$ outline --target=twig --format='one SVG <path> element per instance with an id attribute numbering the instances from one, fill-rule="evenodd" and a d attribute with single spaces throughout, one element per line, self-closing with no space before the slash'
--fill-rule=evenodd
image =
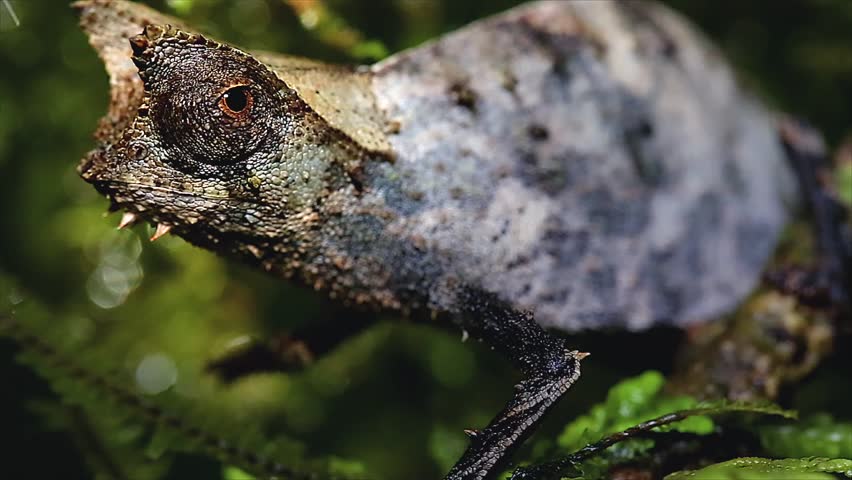
<path id="1" fill-rule="evenodd" d="M 656 428 L 687 419 L 688 417 L 735 412 L 760 412 L 755 406 L 733 404 L 725 407 L 714 406 L 683 410 L 663 415 L 636 425 L 623 431 L 612 434 L 573 453 L 558 460 L 528 467 L 517 468 L 509 480 L 543 480 L 560 477 L 561 472 L 605 450 L 615 444 L 629 439 L 641 436 Z M 765 412 L 791 417 L 791 413 L 780 410 L 776 412 Z"/>

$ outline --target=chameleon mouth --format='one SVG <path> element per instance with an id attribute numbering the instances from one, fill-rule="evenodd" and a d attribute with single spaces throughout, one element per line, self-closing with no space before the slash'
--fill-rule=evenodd
<path id="1" fill-rule="evenodd" d="M 110 186 L 114 182 L 85 179 L 92 184 L 98 192 L 105 195 L 109 198 L 110 202 L 109 212 L 124 211 L 116 229 L 122 230 L 131 227 L 141 222 L 147 221 L 156 227 L 153 235 L 149 238 L 152 242 L 170 233 L 174 227 L 172 224 L 156 220 L 147 216 L 143 216 L 143 209 L 131 202 L 123 201 Z"/>
<path id="2" fill-rule="evenodd" d="M 91 152 L 83 158 L 77 169 L 80 176 L 87 182 L 93 185 L 98 192 L 108 197 L 110 201 L 109 212 L 124 211 L 118 225 L 119 230 L 131 227 L 145 220 L 156 226 L 155 231 L 149 240 L 154 241 L 168 234 L 172 230 L 173 225 L 142 216 L 143 209 L 131 201 L 122 198 L 117 192 L 115 186 L 117 182 L 103 179 L 100 174 L 106 160 L 105 150 L 101 148 Z"/>
<path id="3" fill-rule="evenodd" d="M 136 213 L 127 211 L 123 214 L 121 219 L 117 228 L 120 230 L 134 225 L 139 222 L 140 218 Z M 153 242 L 169 233 L 174 228 L 170 225 L 163 223 L 157 223 L 156 226 L 155 231 L 149 240 Z"/>
<path id="4" fill-rule="evenodd" d="M 128 205 L 123 206 L 119 203 L 110 195 L 111 204 L 110 211 L 117 211 L 123 209 L 125 210 L 117 226 L 117 230 L 121 230 L 132 227 L 139 223 L 146 221 L 154 226 L 154 232 L 149 239 L 152 242 L 157 240 L 170 233 L 173 229 L 174 225 L 151 218 L 143 217 L 142 212 L 135 212 L 130 210 Z"/>

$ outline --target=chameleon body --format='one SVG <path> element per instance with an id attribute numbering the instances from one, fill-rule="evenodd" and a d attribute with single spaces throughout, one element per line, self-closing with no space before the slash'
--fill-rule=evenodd
<path id="1" fill-rule="evenodd" d="M 398 312 L 420 318 L 445 318 L 509 355 L 527 376 L 504 411 L 484 430 L 473 434 L 471 447 L 447 478 L 489 477 L 578 376 L 580 355 L 539 326 L 567 331 L 608 328 L 641 329 L 663 324 L 683 325 L 728 311 L 750 291 L 786 220 L 796 190 L 770 115 L 756 100 L 739 89 L 727 64 L 683 19 L 659 5 L 642 2 L 538 2 L 493 17 L 369 67 L 348 68 L 269 53 L 248 53 L 198 34 L 178 21 L 142 6 L 118 0 L 91 0 L 78 3 L 82 26 L 105 63 L 111 79 L 111 105 L 96 134 L 101 145 L 82 161 L 78 172 L 126 213 L 125 222 L 145 219 L 200 246 L 323 291 L 344 304 Z"/>

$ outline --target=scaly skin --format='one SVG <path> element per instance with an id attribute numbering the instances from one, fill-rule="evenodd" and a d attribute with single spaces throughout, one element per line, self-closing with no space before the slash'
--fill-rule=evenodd
<path id="1" fill-rule="evenodd" d="M 172 232 L 199 246 L 322 291 L 344 304 L 452 323 L 507 354 L 527 376 L 503 411 L 483 431 L 472 434 L 472 445 L 446 478 L 477 479 L 492 477 L 579 376 L 580 354 L 540 325 L 566 330 L 614 327 L 640 329 L 659 324 L 683 325 L 730 309 L 751 289 L 785 219 L 793 185 L 768 113 L 737 88 L 727 67 L 688 25 L 665 9 L 645 4 L 544 2 L 514 10 L 373 66 L 353 69 L 267 53 L 251 54 L 206 37 L 151 9 L 121 0 L 90 0 L 77 3 L 82 25 L 104 61 L 111 78 L 111 106 L 96 135 L 101 145 L 80 164 L 79 173 L 125 214 L 123 225 L 142 219 L 158 225 L 156 237 Z"/>

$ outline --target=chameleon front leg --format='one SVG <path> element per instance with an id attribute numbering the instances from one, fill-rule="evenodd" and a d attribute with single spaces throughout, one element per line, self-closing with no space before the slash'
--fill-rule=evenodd
<path id="1" fill-rule="evenodd" d="M 462 296 L 463 316 L 456 322 L 470 335 L 503 352 L 525 374 L 525 379 L 516 385 L 514 394 L 501 412 L 483 430 L 467 430 L 471 443 L 461 458 L 446 476 L 444 480 L 482 480 L 495 477 L 508 460 L 510 455 L 534 430 L 538 424 L 576 380 L 580 374 L 580 361 L 589 354 L 569 349 L 564 339 L 551 335 L 536 323 L 531 313 L 514 310 L 491 294 L 467 290 Z"/>

